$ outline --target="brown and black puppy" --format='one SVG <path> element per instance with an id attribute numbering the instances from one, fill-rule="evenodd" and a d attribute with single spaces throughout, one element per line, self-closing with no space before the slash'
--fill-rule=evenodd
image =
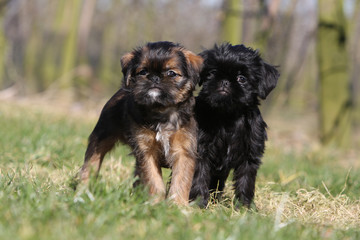
<path id="1" fill-rule="evenodd" d="M 195 101 L 192 93 L 199 79 L 199 75 L 203 62 L 202 58 L 176 44 L 169 42 L 153 42 L 136 49 L 132 52 L 124 55 L 121 59 L 122 70 L 124 77 L 123 85 L 113 97 L 107 102 L 102 111 L 99 120 L 90 136 L 84 163 L 78 175 L 81 181 L 86 182 L 92 170 L 98 173 L 105 154 L 112 149 L 117 142 L 121 142 L 130 146 L 136 158 L 135 175 L 139 179 L 134 185 L 141 183 L 148 187 L 150 195 L 154 195 L 158 201 L 166 196 L 166 188 L 162 178 L 162 167 L 172 168 L 172 177 L 168 197 L 178 204 L 184 205 L 188 204 L 190 190 L 194 172 L 197 147 L 196 137 L 197 133 L 196 123 L 194 119 L 194 107 Z"/>

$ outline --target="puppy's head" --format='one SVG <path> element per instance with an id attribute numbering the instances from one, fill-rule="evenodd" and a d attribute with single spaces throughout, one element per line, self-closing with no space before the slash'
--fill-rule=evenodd
<path id="1" fill-rule="evenodd" d="M 135 100 L 138 104 L 150 106 L 170 106 L 187 100 L 191 96 L 194 89 L 199 80 L 199 75 L 202 67 L 203 59 L 197 55 L 177 44 L 169 42 L 152 42 L 136 49 L 132 52 L 125 54 L 121 59 L 122 70 L 124 75 L 124 79 L 123 86 L 133 92 Z"/>
<path id="2" fill-rule="evenodd" d="M 275 67 L 264 62 L 261 58 L 258 52 L 243 45 L 238 45 L 234 46 L 228 43 L 219 46 L 215 45 L 214 49 L 206 50 L 200 54 L 204 59 L 204 67 L 201 73 L 200 85 L 204 85 L 201 91 L 200 96 L 204 99 L 211 105 L 215 107 L 228 107 L 232 108 L 235 106 L 250 106 L 258 104 L 258 98 L 265 99 L 276 85 L 279 74 Z"/>

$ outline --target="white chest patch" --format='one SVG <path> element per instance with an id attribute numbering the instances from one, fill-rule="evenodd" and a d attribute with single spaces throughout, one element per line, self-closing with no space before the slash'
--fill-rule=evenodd
<path id="1" fill-rule="evenodd" d="M 170 151 L 170 138 L 179 127 L 179 126 L 177 123 L 176 118 L 178 117 L 176 113 L 173 113 L 170 117 L 169 121 L 167 123 L 163 124 L 158 124 L 156 127 L 156 132 L 157 130 L 156 136 L 156 140 L 162 144 L 164 150 L 165 156 L 169 156 L 168 155 Z"/>
<path id="2" fill-rule="evenodd" d="M 168 156 L 170 147 L 170 144 L 169 139 L 173 132 L 167 131 L 162 128 L 161 125 L 158 125 L 157 129 L 156 140 L 162 144 L 165 154 L 165 156 Z"/>

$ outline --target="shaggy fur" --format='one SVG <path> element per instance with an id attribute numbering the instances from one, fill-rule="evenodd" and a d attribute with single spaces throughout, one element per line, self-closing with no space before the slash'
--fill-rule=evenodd
<path id="1" fill-rule="evenodd" d="M 124 79 L 122 88 L 107 102 L 93 131 L 90 136 L 84 163 L 78 175 L 80 181 L 86 182 L 93 170 L 98 175 L 105 154 L 113 148 L 118 141 L 130 146 L 136 158 L 135 176 L 139 179 L 134 185 L 143 184 L 149 189 L 149 193 L 159 200 L 163 199 L 166 194 L 166 188 L 163 182 L 161 168 L 168 167 L 172 169 L 172 178 L 168 195 L 176 204 L 188 205 L 190 189 L 194 172 L 197 148 L 196 141 L 197 129 L 194 117 L 194 108 L 195 100 L 192 93 L 199 80 L 199 75 L 203 62 L 202 58 L 185 49 L 179 45 L 169 42 L 154 42 L 138 48 L 122 57 L 121 62 Z"/>
<path id="2" fill-rule="evenodd" d="M 276 85 L 279 74 L 276 68 L 264 62 L 256 51 L 241 45 L 234 46 L 226 43 L 205 51 L 200 54 L 204 59 L 204 67 L 201 73 L 200 84 L 204 85 L 196 100 L 195 112 L 199 130 L 198 135 L 198 159 L 190 196 L 192 200 L 200 198 L 199 202 L 202 207 L 207 206 L 210 194 L 215 191 L 220 191 L 219 196 L 225 185 L 226 180 L 231 169 L 234 169 L 234 184 L 236 199 L 242 204 L 249 207 L 253 200 L 257 171 L 261 163 L 261 159 L 263 155 L 267 138 L 266 130 L 267 126 L 263 119 L 259 110 L 259 98 L 264 100 Z"/>

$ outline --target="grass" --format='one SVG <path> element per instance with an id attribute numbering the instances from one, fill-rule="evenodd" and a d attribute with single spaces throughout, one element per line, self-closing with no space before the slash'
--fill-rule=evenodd
<path id="1" fill-rule="evenodd" d="M 270 142 L 258 175 L 255 200 L 257 211 L 235 210 L 232 203 L 233 193 L 228 186 L 224 198 L 220 203 L 211 205 L 205 210 L 192 206 L 185 208 L 177 207 L 166 201 L 153 205 L 144 190 L 132 189 L 133 158 L 127 155 L 129 150 L 125 147 L 119 147 L 105 159 L 99 178 L 88 191 L 74 192 L 70 187 L 71 180 L 81 165 L 87 141 L 87 137 L 95 124 L 96 117 L 86 115 L 80 116 L 57 110 L 56 105 L 46 109 L 34 106 L 4 102 L 0 103 L 0 239 L 172 239 L 360 239 L 360 170 L 356 167 L 344 167 L 342 155 L 333 156 L 332 151 L 322 150 L 297 152 L 285 151 Z"/>

